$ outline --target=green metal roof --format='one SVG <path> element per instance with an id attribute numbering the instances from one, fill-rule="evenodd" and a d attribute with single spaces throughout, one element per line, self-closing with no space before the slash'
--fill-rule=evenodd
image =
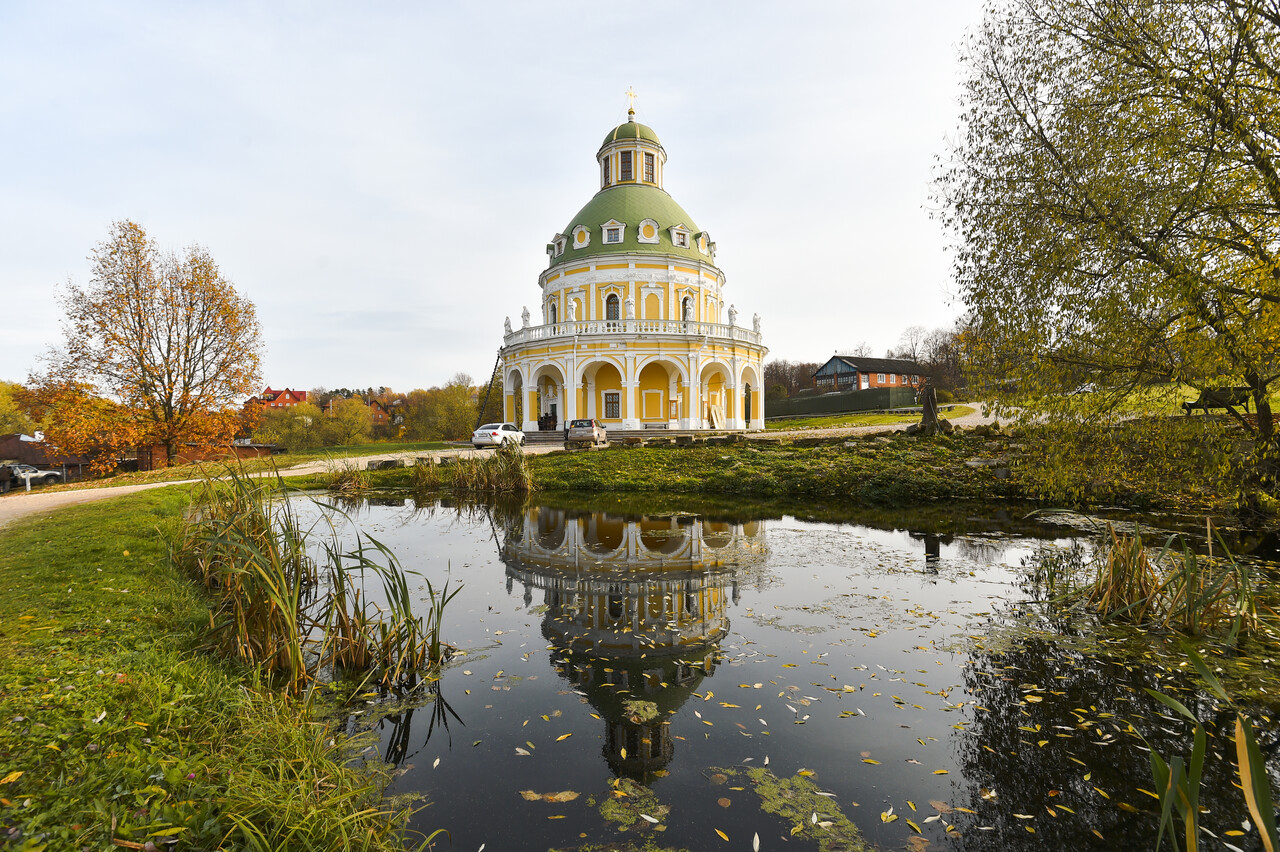
<path id="1" fill-rule="evenodd" d="M 679 258 L 712 263 L 712 258 L 699 252 L 694 236 L 701 231 L 693 220 L 664 190 L 648 185 L 616 185 L 600 190 L 561 232 L 569 238 L 563 255 L 554 259 L 554 265 L 572 263 L 598 255 L 622 253 L 634 253 Z M 612 219 L 626 225 L 621 243 L 604 244 L 601 226 Z M 642 243 L 638 240 L 640 224 L 645 218 L 657 221 L 659 242 L 655 243 Z M 689 246 L 685 248 L 674 246 L 668 228 L 681 224 L 690 231 Z M 587 226 L 591 236 L 589 246 L 581 249 L 573 249 L 573 229 L 579 225 Z"/>
<path id="2" fill-rule="evenodd" d="M 633 139 L 643 139 L 661 145 L 656 133 L 648 126 L 630 120 L 618 126 L 607 134 L 600 148 L 618 140 Z"/>

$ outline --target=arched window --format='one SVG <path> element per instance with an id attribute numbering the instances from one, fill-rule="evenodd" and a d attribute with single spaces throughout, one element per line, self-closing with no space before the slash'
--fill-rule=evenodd
<path id="1" fill-rule="evenodd" d="M 551 303 L 549 307 L 549 319 L 551 324 L 555 324 L 558 322 L 557 315 L 557 307 L 555 303 Z"/>
<path id="2" fill-rule="evenodd" d="M 616 294 L 610 294 L 606 299 L 605 308 L 606 306 L 606 321 L 617 321 L 620 319 L 619 298 Z"/>

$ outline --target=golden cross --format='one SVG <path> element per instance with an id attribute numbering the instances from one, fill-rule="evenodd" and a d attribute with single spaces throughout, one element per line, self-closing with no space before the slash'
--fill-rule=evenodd
<path id="1" fill-rule="evenodd" d="M 634 106 L 637 95 L 631 86 L 625 93 L 629 100 L 629 111 L 634 113 Z"/>

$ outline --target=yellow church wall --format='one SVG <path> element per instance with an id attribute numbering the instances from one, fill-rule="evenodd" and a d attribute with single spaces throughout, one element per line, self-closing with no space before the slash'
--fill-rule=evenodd
<path id="1" fill-rule="evenodd" d="M 616 264 L 598 264 L 595 268 L 599 270 L 629 269 L 629 265 L 625 263 L 618 263 Z"/>
<path id="2" fill-rule="evenodd" d="M 668 419 L 668 404 L 669 380 L 665 369 L 655 362 L 644 367 L 640 372 L 638 393 L 641 421 L 664 421 Z"/>
<path id="3" fill-rule="evenodd" d="M 669 266 L 666 264 L 656 264 L 636 263 L 634 268 L 638 269 L 655 270 L 666 270 Z"/>
<path id="4" fill-rule="evenodd" d="M 661 303 L 657 294 L 651 293 L 645 297 L 642 318 L 654 320 L 661 319 L 660 313 L 661 311 Z"/>
<path id="5" fill-rule="evenodd" d="M 595 404 L 596 418 L 607 423 L 619 423 L 629 416 L 627 408 L 628 403 L 627 394 L 623 392 L 621 375 L 616 367 L 610 363 L 605 363 L 596 370 L 595 377 Z M 605 392 L 619 392 L 619 410 L 620 416 L 616 418 L 606 418 L 605 413 Z"/>

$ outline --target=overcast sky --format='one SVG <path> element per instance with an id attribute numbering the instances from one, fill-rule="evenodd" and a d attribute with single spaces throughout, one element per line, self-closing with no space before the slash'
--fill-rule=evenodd
<path id="1" fill-rule="evenodd" d="M 518 325 L 522 305 L 538 316 L 538 275 L 546 266 L 545 245 L 599 189 L 595 152 L 607 131 L 626 119 L 627 87 L 638 92 L 637 119 L 655 128 L 669 156 L 664 187 L 717 243 L 717 262 L 728 278 L 724 297 L 745 317 L 760 313 L 770 358 L 819 361 L 865 341 L 880 356 L 910 325 L 948 326 L 958 314 L 943 233 L 929 215 L 929 177 L 959 117 L 957 46 L 980 19 L 980 0 L 606 4 L 602 3 L 62 2 L 2 0 L 0 15 L 0 379 L 23 381 L 41 353 L 61 340 L 56 292 L 69 280 L 87 283 L 87 256 L 115 219 L 136 220 L 166 250 L 202 243 L 257 310 L 265 341 L 264 380 L 275 387 L 431 387 L 461 371 L 483 380 L 493 365 L 505 315 Z"/>

